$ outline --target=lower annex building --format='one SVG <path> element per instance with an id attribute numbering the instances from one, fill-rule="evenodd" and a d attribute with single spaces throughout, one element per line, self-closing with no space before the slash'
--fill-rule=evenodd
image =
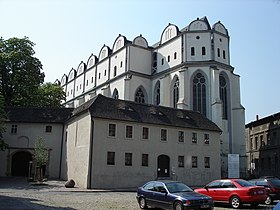
<path id="1" fill-rule="evenodd" d="M 27 175 L 30 169 L 28 163 L 32 160 L 34 152 L 34 142 L 39 136 L 44 139 L 49 150 L 49 163 L 46 167 L 46 174 L 49 178 L 74 179 L 78 186 L 85 188 L 107 188 L 136 187 L 149 180 L 163 178 L 181 180 L 191 185 L 201 185 L 213 179 L 220 178 L 220 137 L 221 131 L 216 124 L 197 112 L 139 103 L 110 98 L 99 95 L 75 109 L 63 108 L 53 110 L 45 109 L 24 108 L 20 110 L 10 109 L 9 121 L 7 123 L 7 132 L 3 134 L 5 141 L 10 145 L 6 151 L 0 153 L 1 161 L 0 176 L 11 175 Z M 18 115 L 11 114 L 23 112 L 26 118 L 22 118 Z M 36 120 L 38 116 L 34 117 L 37 112 L 41 120 Z"/>

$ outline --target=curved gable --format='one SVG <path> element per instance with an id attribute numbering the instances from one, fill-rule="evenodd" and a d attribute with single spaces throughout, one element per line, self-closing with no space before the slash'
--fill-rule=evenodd
<path id="1" fill-rule="evenodd" d="M 69 81 L 73 80 L 76 76 L 76 70 L 73 68 L 72 68 L 69 73 L 68 77 Z"/>
<path id="2" fill-rule="evenodd" d="M 115 41 L 113 47 L 113 52 L 114 52 L 125 46 L 127 40 L 126 37 L 120 34 L 119 35 Z"/>
<path id="3" fill-rule="evenodd" d="M 138 46 L 145 47 L 143 48 L 148 48 L 148 44 L 147 40 L 143 37 L 142 38 L 142 34 L 139 35 L 141 36 L 137 36 L 133 41 L 133 45 L 134 44 Z"/>
<path id="4" fill-rule="evenodd" d="M 197 18 L 196 20 L 192 21 L 188 27 L 188 30 L 191 31 L 206 30 L 210 30 L 210 27 L 207 19 L 206 18 L 202 18 L 202 19 Z"/>
<path id="5" fill-rule="evenodd" d="M 91 68 L 92 66 L 96 65 L 96 64 L 98 60 L 98 58 L 94 55 L 92 53 L 88 60 L 87 64 L 87 68 Z"/>
<path id="6" fill-rule="evenodd" d="M 107 46 L 104 44 L 104 45 L 100 51 L 99 56 L 99 61 L 100 61 L 108 57 L 111 52 L 111 49 Z"/>
<path id="7" fill-rule="evenodd" d="M 66 74 L 64 74 L 61 79 L 61 83 L 60 83 L 62 86 L 66 84 L 68 80 L 68 78 Z"/>
<path id="8" fill-rule="evenodd" d="M 221 33 L 225 35 L 228 35 L 228 31 L 227 30 L 224 26 L 219 20 L 218 22 L 213 25 L 213 29 L 216 31 Z"/>
<path id="9" fill-rule="evenodd" d="M 86 69 L 86 65 L 82 60 L 79 66 L 78 65 L 78 70 L 77 75 L 78 75 L 82 74 L 85 70 Z"/>
<path id="10" fill-rule="evenodd" d="M 173 38 L 177 36 L 179 31 L 178 27 L 176 25 L 172 24 L 169 23 L 169 24 L 164 30 L 161 36 L 161 44 L 162 44 Z"/>

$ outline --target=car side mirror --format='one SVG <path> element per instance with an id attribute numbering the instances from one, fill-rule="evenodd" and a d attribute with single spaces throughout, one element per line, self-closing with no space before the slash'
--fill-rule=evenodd
<path id="1" fill-rule="evenodd" d="M 208 186 L 204 186 L 204 187 L 208 192 Z"/>

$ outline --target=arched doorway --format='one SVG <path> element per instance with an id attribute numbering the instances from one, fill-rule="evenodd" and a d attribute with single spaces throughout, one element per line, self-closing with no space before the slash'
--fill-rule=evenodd
<path id="1" fill-rule="evenodd" d="M 159 157 L 158 155 L 157 166 L 157 177 L 170 177 L 170 158 L 166 155 L 160 155 Z"/>
<path id="2" fill-rule="evenodd" d="M 12 161 L 11 174 L 13 176 L 18 176 L 27 177 L 29 172 L 29 162 L 32 161 L 32 156 L 29 152 L 21 151 L 20 152 L 16 152 L 12 157 Z"/>

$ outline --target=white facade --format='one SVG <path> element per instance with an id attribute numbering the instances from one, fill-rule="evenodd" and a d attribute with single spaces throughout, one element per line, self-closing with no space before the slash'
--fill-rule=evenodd
<path id="1" fill-rule="evenodd" d="M 103 46 L 98 56 L 90 65 L 86 66 L 83 73 L 88 77 L 94 78 L 94 82 L 90 83 L 88 78 L 82 83 L 81 75 L 76 74 L 76 70 L 72 69 L 68 77 L 64 75 L 61 80 L 61 84 L 67 94 L 65 105 L 69 107 L 75 107 L 90 99 L 93 95 L 102 94 L 109 97 L 135 101 L 140 87 L 144 97 L 143 103 L 146 103 L 199 111 L 219 126 L 223 132 L 221 136 L 222 176 L 227 178 L 227 154 L 240 154 L 240 171 L 242 176 L 246 174 L 245 141 L 245 109 L 241 104 L 239 76 L 234 73 L 234 69 L 230 63 L 229 37 L 227 29 L 219 21 L 211 27 L 206 17 L 193 21 L 180 31 L 176 25 L 170 24 L 162 31 L 159 42 L 149 47 L 147 40 L 141 35 L 137 37 L 131 42 L 121 35 L 118 36 L 111 50 L 108 46 Z M 81 92 L 75 83 L 82 85 Z M 179 91 L 173 91 L 176 84 Z"/>
<path id="2" fill-rule="evenodd" d="M 63 124 L 61 123 L 58 124 L 49 122 L 49 123 L 15 122 L 7 123 L 6 124 L 7 131 L 3 134 L 3 138 L 5 142 L 9 144 L 9 148 L 4 151 L 0 152 L 0 160 L 1 165 L 0 170 L 0 176 L 27 176 L 27 171 L 28 165 L 24 166 L 20 166 L 20 164 L 25 164 L 26 161 L 21 162 L 17 157 L 19 154 L 18 158 L 26 158 L 31 157 L 30 161 L 33 161 L 34 150 L 35 146 L 35 142 L 41 137 L 44 141 L 45 145 L 49 152 L 49 162 L 47 166 L 45 175 L 49 178 L 54 178 L 56 179 L 60 177 L 61 169 L 61 155 L 63 136 Z M 46 132 L 46 126 L 51 126 L 51 132 Z M 35 172 L 32 170 L 30 174 L 31 175 Z M 34 167 L 34 161 L 33 163 L 32 167 Z M 23 156 L 20 156 L 22 152 Z"/>

